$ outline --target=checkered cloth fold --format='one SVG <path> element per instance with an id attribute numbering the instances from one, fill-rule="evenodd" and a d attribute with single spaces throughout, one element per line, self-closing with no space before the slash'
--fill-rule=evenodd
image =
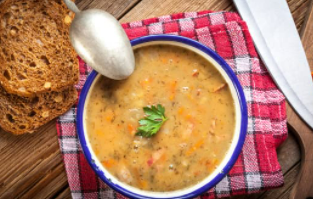
<path id="1" fill-rule="evenodd" d="M 218 12 L 202 11 L 198 12 L 180 13 L 123 24 L 124 29 L 131 40 L 143 36 L 154 34 L 172 34 L 184 36 L 198 41 L 212 49 L 225 59 L 237 76 L 243 88 L 248 108 L 248 127 L 246 139 L 240 156 L 227 176 L 208 192 L 203 194 L 200 198 L 219 198 L 233 195 L 254 193 L 267 189 L 283 186 L 283 175 L 277 159 L 276 148 L 287 138 L 285 99 L 272 80 L 259 58 L 254 46 L 246 24 L 237 13 L 229 12 Z M 99 179 L 90 167 L 83 155 L 76 132 L 76 105 L 72 109 L 58 119 L 57 124 L 58 136 L 67 174 L 69 184 L 73 198 L 126 198 L 120 194 L 115 192 Z M 80 59 L 80 81 L 76 88 L 80 91 L 91 69 Z"/>

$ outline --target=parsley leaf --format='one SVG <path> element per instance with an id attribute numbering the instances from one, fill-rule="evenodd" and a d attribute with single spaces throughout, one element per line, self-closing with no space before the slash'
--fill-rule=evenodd
<path id="1" fill-rule="evenodd" d="M 167 119 L 165 116 L 165 109 L 162 105 L 158 104 L 157 106 L 152 105 L 151 107 L 144 107 L 143 109 L 145 113 L 147 116 L 144 118 L 139 120 L 140 127 L 137 130 L 137 131 L 136 135 L 146 137 L 150 137 L 158 132 L 163 124 Z"/>

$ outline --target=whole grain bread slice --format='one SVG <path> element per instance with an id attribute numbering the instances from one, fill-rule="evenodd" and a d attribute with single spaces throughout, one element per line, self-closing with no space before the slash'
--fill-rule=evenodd
<path id="1" fill-rule="evenodd" d="M 78 63 L 77 56 L 69 41 L 69 27 L 74 15 L 73 13 L 68 10 L 62 0 L 4 0 L 0 5 L 0 83 L 7 92 L 13 94 L 26 97 L 30 97 L 36 94 L 51 91 L 61 91 L 75 84 L 79 80 Z"/>
<path id="2" fill-rule="evenodd" d="M 8 94 L 0 85 L 0 127 L 6 131 L 17 135 L 27 133 L 31 133 L 35 131 L 39 127 L 53 119 L 58 116 L 63 114 L 76 102 L 77 96 L 77 92 L 75 88 L 71 87 L 61 92 L 51 92 L 40 94 L 32 98 L 24 97 L 20 97 L 12 94 Z"/>

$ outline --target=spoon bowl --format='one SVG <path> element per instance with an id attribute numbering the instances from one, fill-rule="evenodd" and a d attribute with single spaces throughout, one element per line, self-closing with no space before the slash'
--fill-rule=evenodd
<path id="1" fill-rule="evenodd" d="M 101 74 L 109 78 L 117 80 L 125 79 L 133 73 L 135 66 L 135 61 L 133 51 L 129 40 L 120 23 L 111 15 L 103 10 L 95 9 L 89 9 L 85 11 L 79 11 L 79 10 L 74 3 L 67 0 L 63 0 L 71 10 L 75 12 L 75 17 L 71 24 L 70 31 L 70 40 L 75 50 L 78 54 L 88 65 Z"/>

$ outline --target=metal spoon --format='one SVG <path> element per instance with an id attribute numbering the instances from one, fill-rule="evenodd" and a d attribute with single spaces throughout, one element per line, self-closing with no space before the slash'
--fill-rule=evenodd
<path id="1" fill-rule="evenodd" d="M 133 51 L 129 39 L 118 21 L 113 16 L 106 12 L 98 9 L 91 9 L 84 11 L 80 11 L 75 4 L 75 3 L 70 0 L 64 0 L 67 7 L 75 13 L 75 17 L 70 26 L 70 40 L 74 48 L 78 54 L 88 65 L 101 74 L 112 79 L 119 80 L 127 78 L 134 71 L 135 65 L 135 61 Z"/>

